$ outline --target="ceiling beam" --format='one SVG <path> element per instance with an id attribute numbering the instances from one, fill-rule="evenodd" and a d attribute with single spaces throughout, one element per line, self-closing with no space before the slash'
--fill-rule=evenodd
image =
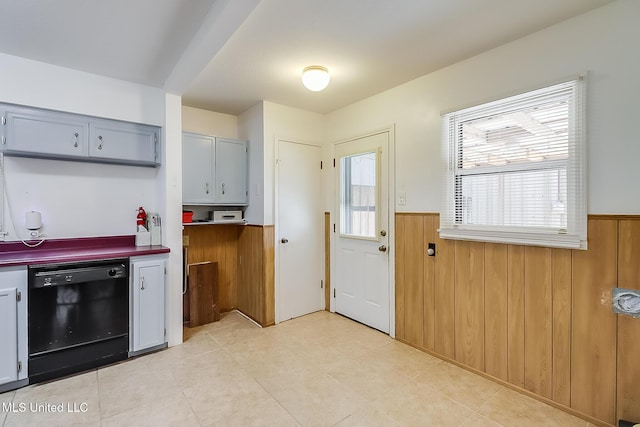
<path id="1" fill-rule="evenodd" d="M 213 4 L 202 25 L 177 62 L 165 83 L 164 88 L 167 92 L 178 95 L 183 95 L 195 79 L 205 68 L 235 32 L 250 15 L 261 0 L 216 0 Z"/>

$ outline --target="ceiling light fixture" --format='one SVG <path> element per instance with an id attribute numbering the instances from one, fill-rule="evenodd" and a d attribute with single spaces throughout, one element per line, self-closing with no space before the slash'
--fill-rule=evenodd
<path id="1" fill-rule="evenodd" d="M 326 67 L 314 65 L 315 66 L 309 66 L 303 69 L 302 77 L 302 81 L 305 87 L 310 90 L 315 92 L 320 91 L 324 89 L 328 86 L 330 79 L 329 71 Z"/>

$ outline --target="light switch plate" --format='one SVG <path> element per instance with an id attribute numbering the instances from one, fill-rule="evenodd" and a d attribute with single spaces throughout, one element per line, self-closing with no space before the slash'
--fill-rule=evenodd
<path id="1" fill-rule="evenodd" d="M 189 236 L 187 235 L 183 235 L 182 238 L 182 246 L 184 247 L 188 247 L 189 245 Z"/>
<path id="2" fill-rule="evenodd" d="M 406 192 L 399 192 L 398 195 L 397 205 L 400 206 L 405 206 L 406 204 Z"/>

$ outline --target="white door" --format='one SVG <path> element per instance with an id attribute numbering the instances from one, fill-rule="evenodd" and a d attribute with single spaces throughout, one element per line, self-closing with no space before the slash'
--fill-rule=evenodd
<path id="1" fill-rule="evenodd" d="M 321 199 L 321 158 L 320 147 L 280 140 L 278 144 L 277 167 L 277 212 L 276 229 L 278 293 L 277 320 L 283 321 L 323 309 L 323 297 L 321 285 L 323 259 L 322 258 L 322 239 L 323 221 Z"/>
<path id="2" fill-rule="evenodd" d="M 335 264 L 333 280 L 336 312 L 387 333 L 390 329 L 389 251 L 388 246 L 391 241 L 389 233 L 388 184 L 389 132 L 383 132 L 335 145 L 336 162 L 336 227 L 334 260 Z"/>

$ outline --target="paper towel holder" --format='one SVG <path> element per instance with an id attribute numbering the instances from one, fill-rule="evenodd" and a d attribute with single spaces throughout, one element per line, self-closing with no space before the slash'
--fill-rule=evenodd
<path id="1" fill-rule="evenodd" d="M 31 211 L 25 212 L 25 223 L 26 227 L 30 232 L 31 237 L 38 237 L 39 231 L 42 227 L 42 222 L 41 213 L 37 211 Z"/>

